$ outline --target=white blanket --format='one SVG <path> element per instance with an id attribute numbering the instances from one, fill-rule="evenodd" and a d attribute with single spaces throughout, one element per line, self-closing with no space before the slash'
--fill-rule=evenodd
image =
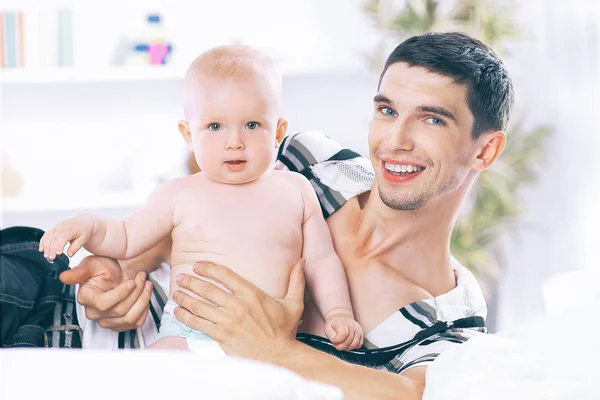
<path id="1" fill-rule="evenodd" d="M 600 345 L 598 337 L 600 326 L 598 311 L 600 307 L 600 297 L 597 290 L 594 297 L 566 312 L 532 324 L 520 331 L 508 334 L 490 335 L 475 338 L 440 355 L 428 369 L 424 400 L 507 400 L 531 400 L 535 399 L 554 400 L 600 400 Z"/>
<path id="2" fill-rule="evenodd" d="M 341 391 L 333 387 L 307 381 L 289 371 L 270 365 L 231 357 L 201 358 L 185 352 L 141 351 L 75 351 L 40 349 L 0 350 L 0 400 L 36 399 L 59 400 L 80 398 L 85 400 L 132 399 L 265 399 L 332 400 L 343 399 Z"/>

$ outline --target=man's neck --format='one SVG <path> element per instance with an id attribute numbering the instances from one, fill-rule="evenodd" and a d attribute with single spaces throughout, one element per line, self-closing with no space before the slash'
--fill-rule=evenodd
<path id="1" fill-rule="evenodd" d="M 462 189 L 447 195 L 442 199 L 435 200 L 418 210 L 402 211 L 391 209 L 381 201 L 376 184 L 361 211 L 361 218 L 356 237 L 358 247 L 362 257 L 375 259 L 396 270 L 408 279 L 434 296 L 445 293 L 455 286 L 454 274 L 451 265 L 450 240 L 454 224 L 465 193 Z"/>

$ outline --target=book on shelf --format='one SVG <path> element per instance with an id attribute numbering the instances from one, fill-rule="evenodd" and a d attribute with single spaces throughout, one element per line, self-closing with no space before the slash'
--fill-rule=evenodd
<path id="1" fill-rule="evenodd" d="M 50 67 L 64 67 L 73 65 L 73 22 L 72 11 L 68 9 L 31 11 L 31 12 L 0 10 L 0 68 L 14 68 L 25 67 L 29 68 Z"/>

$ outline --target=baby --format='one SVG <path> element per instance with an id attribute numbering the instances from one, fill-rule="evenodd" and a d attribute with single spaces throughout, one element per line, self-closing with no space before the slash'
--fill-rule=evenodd
<path id="1" fill-rule="evenodd" d="M 49 260 L 53 260 L 70 241 L 67 253 L 71 258 L 82 246 L 93 254 L 120 259 L 133 258 L 153 247 L 169 234 L 172 238 L 171 271 L 169 300 L 165 307 L 158 340 L 150 347 L 198 349 L 217 346 L 209 336 L 186 326 L 173 316 L 176 305 L 172 299 L 175 290 L 180 290 L 197 297 L 177 286 L 175 278 L 182 273 L 193 274 L 192 267 L 195 262 L 208 261 L 226 266 L 271 296 L 281 299 L 286 294 L 291 268 L 301 256 L 306 262 L 304 271 L 310 294 L 326 322 L 324 332 L 310 332 L 328 337 L 339 350 L 348 350 L 361 346 L 363 337 L 362 329 L 354 319 L 345 273 L 336 253 L 316 195 L 309 181 L 300 174 L 272 169 L 276 152 L 286 132 L 287 122 L 281 116 L 281 77 L 271 58 L 247 46 L 224 46 L 212 49 L 200 55 L 190 66 L 185 77 L 184 120 L 179 122 L 179 131 L 193 153 L 201 172 L 168 181 L 154 191 L 143 206 L 123 220 L 105 218 L 87 213 L 81 213 L 62 221 L 46 233 L 40 241 L 40 249 Z"/>

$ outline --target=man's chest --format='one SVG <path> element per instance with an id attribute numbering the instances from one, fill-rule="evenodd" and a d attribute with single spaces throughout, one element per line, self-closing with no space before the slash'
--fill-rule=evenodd
<path id="1" fill-rule="evenodd" d="M 328 220 L 335 248 L 344 266 L 348 281 L 349 289 L 356 318 L 366 333 L 378 326 L 384 320 L 402 308 L 414 302 L 430 298 L 430 294 L 402 274 L 401 269 L 391 265 L 374 255 L 366 256 L 356 249 L 362 248 L 362 243 L 357 243 L 356 227 L 351 221 L 357 221 L 359 217 L 351 214 L 358 211 L 349 207 L 346 209 L 342 208 Z"/>

